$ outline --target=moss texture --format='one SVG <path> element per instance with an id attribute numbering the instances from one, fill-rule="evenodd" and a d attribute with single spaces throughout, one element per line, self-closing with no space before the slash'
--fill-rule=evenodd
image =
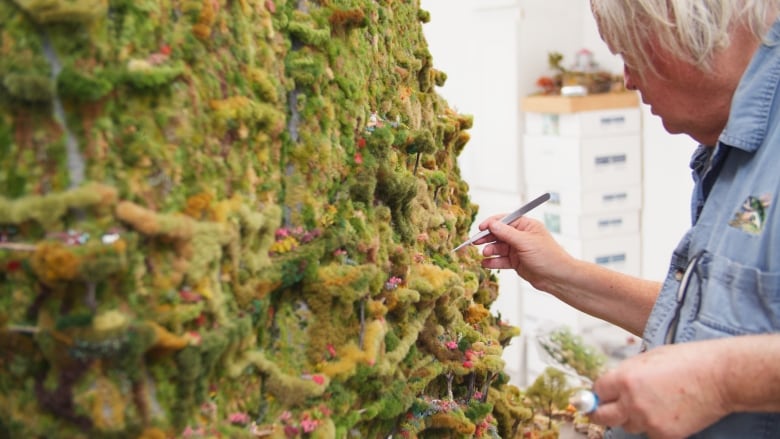
<path id="1" fill-rule="evenodd" d="M 477 251 L 450 252 L 465 237 L 476 213 L 455 161 L 468 139 L 472 118 L 453 112 L 433 89 L 447 78 L 434 68 L 420 26 L 431 17 L 415 1 L 371 0 L 0 0 L 0 437 L 129 438 L 205 437 L 491 437 L 517 428 L 531 413 L 514 402 L 517 392 L 503 376 L 502 348 L 519 332 L 487 311 L 498 293 L 494 277 L 480 267 Z"/>

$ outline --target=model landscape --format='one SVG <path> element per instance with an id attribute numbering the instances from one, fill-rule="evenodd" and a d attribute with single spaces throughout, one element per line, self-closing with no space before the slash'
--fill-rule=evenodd
<path id="1" fill-rule="evenodd" d="M 534 429 L 533 412 L 521 390 L 508 384 L 501 353 L 518 331 L 488 309 L 499 293 L 494 277 L 480 267 L 478 250 L 450 251 L 466 237 L 477 212 L 455 160 L 468 141 L 472 118 L 456 113 L 434 91 L 447 77 L 435 68 L 421 31 L 429 16 L 415 1 L 158 0 L 0 0 L 0 438 L 182 438 L 512 437 Z"/>

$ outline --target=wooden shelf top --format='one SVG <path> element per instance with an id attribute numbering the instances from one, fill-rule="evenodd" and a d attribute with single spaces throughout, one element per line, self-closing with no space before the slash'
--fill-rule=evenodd
<path id="1" fill-rule="evenodd" d="M 582 96 L 536 95 L 526 97 L 522 101 L 522 110 L 526 112 L 545 113 L 569 113 L 620 108 L 637 107 L 639 104 L 639 98 L 638 93 L 631 91 L 620 92 L 597 94 Z"/>

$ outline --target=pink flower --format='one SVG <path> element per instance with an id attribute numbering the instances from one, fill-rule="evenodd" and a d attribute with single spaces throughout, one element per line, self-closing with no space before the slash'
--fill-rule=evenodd
<path id="1" fill-rule="evenodd" d="M 477 399 L 481 399 L 483 395 L 482 394 L 480 391 L 476 391 L 474 394 L 474 398 Z"/>
<path id="2" fill-rule="evenodd" d="M 191 289 L 187 287 L 183 287 L 179 292 L 179 296 L 184 302 L 195 303 L 200 302 L 202 299 L 201 295 L 194 293 Z"/>
<path id="3" fill-rule="evenodd" d="M 291 419 L 292 417 L 292 413 L 289 411 L 285 411 L 280 414 L 279 419 L 280 421 L 285 422 Z"/>
<path id="4" fill-rule="evenodd" d="M 301 420 L 301 428 L 302 426 L 304 432 L 309 433 L 313 432 L 318 426 L 319 425 L 319 421 L 314 419 L 310 419 L 306 418 Z"/>
<path id="5" fill-rule="evenodd" d="M 358 151 L 354 156 L 354 160 L 356 164 L 361 164 L 363 163 L 363 159 L 362 154 L 361 155 Z"/>
<path id="6" fill-rule="evenodd" d="M 295 437 L 299 434 L 300 430 L 296 427 L 292 425 L 286 425 L 284 429 L 284 432 L 286 436 L 291 438 Z"/>
<path id="7" fill-rule="evenodd" d="M 249 423 L 250 422 L 250 418 L 248 414 L 240 412 L 236 412 L 229 415 L 228 418 L 229 422 L 233 424 L 239 424 L 244 425 Z"/>
<path id="8" fill-rule="evenodd" d="M 333 345 L 332 344 L 328 344 L 327 347 L 328 352 L 331 357 L 331 358 L 335 358 L 337 355 L 337 353 Z"/>
<path id="9" fill-rule="evenodd" d="M 458 348 L 458 346 L 457 342 L 451 340 L 447 342 L 446 343 L 446 347 L 451 350 L 454 350 Z"/>
<path id="10" fill-rule="evenodd" d="M 472 361 L 468 360 L 466 360 L 461 364 L 466 368 L 472 368 L 473 366 L 473 365 Z"/>
<path id="11" fill-rule="evenodd" d="M 321 375 L 317 374 L 312 376 L 312 380 L 317 384 L 319 385 L 323 385 L 325 381 L 324 377 Z"/>

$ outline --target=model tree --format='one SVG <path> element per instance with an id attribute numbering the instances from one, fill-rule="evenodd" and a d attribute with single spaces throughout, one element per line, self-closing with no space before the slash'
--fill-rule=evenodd
<path id="1" fill-rule="evenodd" d="M 537 339 L 544 355 L 554 364 L 566 370 L 573 375 L 591 382 L 597 378 L 603 371 L 606 360 L 606 356 L 594 347 L 587 344 L 580 336 L 573 333 L 569 327 L 561 326 L 539 334 Z"/>
<path id="2" fill-rule="evenodd" d="M 547 367 L 542 374 L 537 377 L 534 382 L 526 391 L 526 396 L 534 407 L 540 407 L 548 419 L 547 430 L 553 430 L 553 414 L 555 410 L 560 410 L 565 409 L 568 405 L 572 390 L 564 373 L 561 371 L 552 367 Z"/>

